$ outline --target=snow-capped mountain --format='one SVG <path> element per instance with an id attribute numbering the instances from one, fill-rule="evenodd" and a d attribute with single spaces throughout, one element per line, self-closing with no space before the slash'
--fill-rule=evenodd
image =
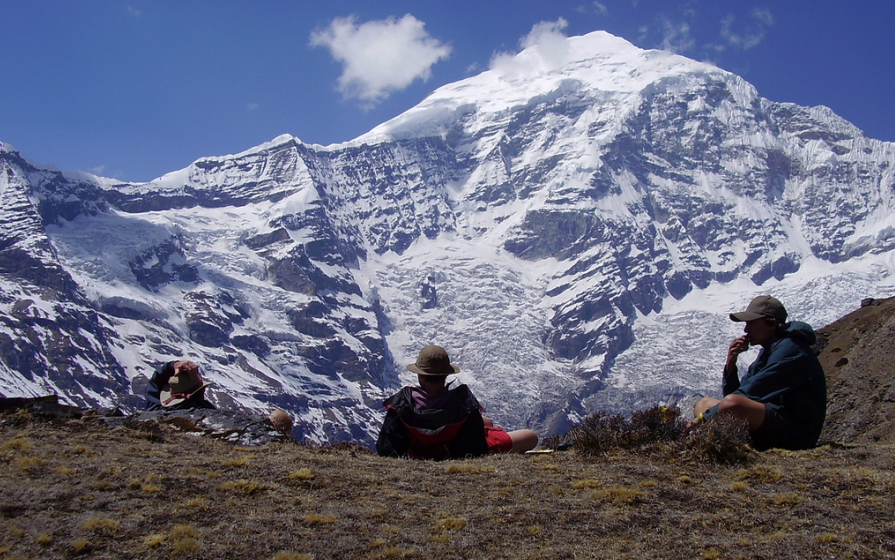
<path id="1" fill-rule="evenodd" d="M 146 378 L 159 361 L 188 356 L 201 363 L 217 403 L 262 412 L 276 406 L 291 412 L 308 439 L 370 441 L 381 420 L 380 400 L 414 378 L 404 367 L 429 342 L 444 345 L 490 416 L 508 428 L 531 427 L 544 434 L 562 431 L 585 414 L 601 409 L 623 412 L 719 391 L 719 369 L 728 342 L 740 329 L 726 317 L 761 292 L 782 298 L 792 317 L 821 326 L 858 306 L 861 298 L 895 295 L 895 144 L 873 140 L 826 108 L 771 102 L 734 74 L 666 52 L 642 50 L 603 31 L 567 39 L 563 53 L 532 48 L 480 75 L 440 88 L 416 107 L 351 142 L 322 147 L 286 135 L 240 154 L 207 158 L 146 184 L 125 184 L 84 174 L 67 174 L 34 165 L 8 146 L 0 145 L 0 395 L 61 394 L 74 405 L 139 407 Z"/>

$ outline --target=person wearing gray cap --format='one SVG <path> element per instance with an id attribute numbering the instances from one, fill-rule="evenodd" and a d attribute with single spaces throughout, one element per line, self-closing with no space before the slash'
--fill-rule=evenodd
<path id="1" fill-rule="evenodd" d="M 378 455 L 419 459 L 454 459 L 491 453 L 522 453 L 534 448 L 539 441 L 535 432 L 525 429 L 508 432 L 494 425 L 492 419 L 482 416 L 483 409 L 465 383 L 451 388 L 446 383 L 447 376 L 461 372 L 460 368 L 452 364 L 445 349 L 437 345 L 428 345 L 420 351 L 415 363 L 407 365 L 407 369 L 416 374 L 419 386 L 415 387 L 407 386 L 384 402 L 387 412 L 376 445 Z"/>
<path id="2" fill-rule="evenodd" d="M 826 412 L 826 382 L 824 372 L 811 347 L 816 341 L 815 331 L 806 323 L 794 321 L 787 323 L 787 311 L 780 301 L 768 295 L 754 297 L 744 312 L 729 314 L 732 321 L 745 323 L 744 334 L 730 343 L 723 373 L 722 399 L 706 397 L 699 400 L 694 409 L 695 418 L 691 426 L 708 420 L 720 412 L 732 413 L 746 421 L 753 445 L 760 450 L 772 448 L 807 449 L 815 446 L 822 430 Z M 741 379 L 738 374 L 737 357 L 750 346 L 761 346 L 760 352 Z"/>

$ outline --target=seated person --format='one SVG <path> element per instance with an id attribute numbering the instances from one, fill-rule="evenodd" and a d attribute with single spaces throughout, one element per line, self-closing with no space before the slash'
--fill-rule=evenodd
<path id="1" fill-rule="evenodd" d="M 492 420 L 481 415 L 482 408 L 465 383 L 450 389 L 446 382 L 447 375 L 459 373 L 460 368 L 451 364 L 445 348 L 432 344 L 421 350 L 415 363 L 406 367 L 417 375 L 419 386 L 404 388 L 384 402 L 387 412 L 376 446 L 378 454 L 385 456 L 436 459 L 460 458 L 491 453 L 522 453 L 535 447 L 539 439 L 534 432 L 526 429 L 509 432 L 494 426 Z"/>
<path id="2" fill-rule="evenodd" d="M 203 381 L 199 374 L 199 367 L 195 362 L 188 361 L 170 361 L 159 367 L 154 373 L 148 384 L 146 392 L 146 410 L 180 410 L 197 408 L 212 409 L 217 408 L 204 397 L 205 387 L 213 383 Z"/>
<path id="3" fill-rule="evenodd" d="M 770 296 L 755 297 L 744 312 L 730 314 L 731 320 L 745 323 L 743 336 L 737 338 L 730 344 L 723 374 L 723 399 L 704 397 L 695 405 L 693 426 L 719 412 L 729 411 L 747 422 L 753 445 L 760 450 L 772 448 L 805 449 L 815 446 L 823 427 L 826 411 L 826 382 L 823 370 L 810 346 L 816 342 L 815 332 L 807 323 L 797 322 L 786 323 L 787 312 L 780 301 Z M 738 377 L 737 356 L 751 346 L 762 346 L 758 356 L 741 379 Z"/>

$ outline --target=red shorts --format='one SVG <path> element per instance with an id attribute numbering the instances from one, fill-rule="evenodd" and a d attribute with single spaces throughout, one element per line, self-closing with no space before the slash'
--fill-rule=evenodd
<path id="1" fill-rule="evenodd" d="M 485 426 L 485 432 L 486 440 L 490 453 L 508 453 L 512 450 L 513 446 L 512 440 L 508 433 L 502 428 Z"/>

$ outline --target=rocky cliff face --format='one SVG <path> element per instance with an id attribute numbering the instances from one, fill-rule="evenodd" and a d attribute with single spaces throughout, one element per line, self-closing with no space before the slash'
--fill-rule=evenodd
<path id="1" fill-rule="evenodd" d="M 402 367 L 428 342 L 445 345 L 490 415 L 507 426 L 557 432 L 598 407 L 624 411 L 718 390 L 716 370 L 733 330 L 725 316 L 758 293 L 774 292 L 800 320 L 823 324 L 854 308 L 861 297 L 893 294 L 892 269 L 895 146 L 870 139 L 825 108 L 807 108 L 765 100 L 739 77 L 665 52 L 644 51 L 602 32 L 570 39 L 563 66 L 544 66 L 535 47 L 520 54 L 513 68 L 493 71 L 439 89 L 417 107 L 350 143 L 320 148 L 286 136 L 236 156 L 208 158 L 147 184 L 126 184 L 38 169 L 9 148 L 0 149 L 0 196 L 3 200 L 0 254 L 0 393 L 9 396 L 60 391 L 76 404 L 138 404 L 140 389 L 155 362 L 187 355 L 202 363 L 218 404 L 261 411 L 276 405 L 293 413 L 308 438 L 369 440 L 378 427 L 380 400 L 411 377 Z"/>

